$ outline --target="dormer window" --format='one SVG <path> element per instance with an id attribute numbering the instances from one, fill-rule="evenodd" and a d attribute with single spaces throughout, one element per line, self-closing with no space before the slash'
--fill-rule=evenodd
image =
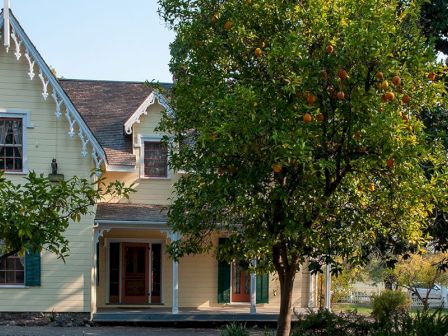
<path id="1" fill-rule="evenodd" d="M 144 166 L 144 177 L 155 178 L 168 178 L 168 150 L 166 144 L 159 141 L 144 141 L 144 148 L 143 152 L 144 156 L 143 160 Z"/>
<path id="2" fill-rule="evenodd" d="M 0 117 L 0 170 L 11 172 L 22 172 L 23 170 L 23 118 L 12 118 Z"/>

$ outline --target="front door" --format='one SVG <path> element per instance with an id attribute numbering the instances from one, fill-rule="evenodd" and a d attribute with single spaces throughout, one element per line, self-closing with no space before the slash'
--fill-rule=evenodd
<path id="1" fill-rule="evenodd" d="M 232 264 L 232 299 L 231 297 L 232 302 L 250 302 L 250 275 L 247 269 L 242 268 L 238 263 L 234 262 Z"/>
<path id="2" fill-rule="evenodd" d="M 144 304 L 148 303 L 149 289 L 149 244 L 143 243 L 123 243 L 123 266 L 122 292 L 123 294 L 122 299 L 122 303 L 129 304 Z"/>

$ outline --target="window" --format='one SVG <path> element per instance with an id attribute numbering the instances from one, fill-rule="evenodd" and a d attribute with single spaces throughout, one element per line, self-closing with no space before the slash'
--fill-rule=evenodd
<path id="1" fill-rule="evenodd" d="M 0 118 L 0 170 L 15 172 L 19 172 L 23 171 L 23 125 L 22 118 Z"/>
<path id="2" fill-rule="evenodd" d="M 7 259 L 0 260 L 0 285 L 24 285 L 24 258 L 14 255 L 6 258 Z"/>
<path id="3" fill-rule="evenodd" d="M 164 178 L 168 177 L 168 161 L 167 163 L 168 153 L 167 146 L 160 142 L 144 141 L 144 177 L 153 177 Z"/>

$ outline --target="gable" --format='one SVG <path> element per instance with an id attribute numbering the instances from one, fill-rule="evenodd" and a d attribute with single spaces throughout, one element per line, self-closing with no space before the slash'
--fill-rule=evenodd
<path id="1" fill-rule="evenodd" d="M 54 101 L 55 118 L 58 119 L 64 116 L 68 123 L 69 127 L 68 136 L 73 137 L 78 136 L 82 144 L 81 155 L 84 157 L 91 156 L 95 163 L 96 168 L 99 169 L 102 164 L 106 162 L 106 156 L 102 148 L 95 137 L 82 118 L 69 98 L 64 91 L 46 63 L 38 52 L 12 13 L 10 13 L 11 43 L 8 53 L 13 53 L 18 62 L 24 57 L 28 65 L 28 70 L 27 74 L 30 80 L 39 82 L 42 90 L 41 95 L 44 100 L 50 99 Z M 2 12 L 0 16 L 0 29 L 2 29 L 4 24 L 4 13 Z"/>

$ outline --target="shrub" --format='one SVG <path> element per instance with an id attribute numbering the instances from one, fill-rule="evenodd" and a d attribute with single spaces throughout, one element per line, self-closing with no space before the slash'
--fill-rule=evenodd
<path id="1" fill-rule="evenodd" d="M 391 328 L 392 326 L 399 327 L 395 324 L 403 320 L 402 318 L 404 317 L 410 306 L 410 300 L 406 293 L 399 291 L 385 290 L 381 294 L 373 296 L 372 304 L 373 308 L 372 314 L 375 318 L 380 327 L 385 328 Z"/>
<path id="2" fill-rule="evenodd" d="M 220 334 L 222 336 L 249 336 L 249 332 L 246 327 L 245 324 L 241 324 L 233 322 L 232 322 L 223 329 Z"/>

